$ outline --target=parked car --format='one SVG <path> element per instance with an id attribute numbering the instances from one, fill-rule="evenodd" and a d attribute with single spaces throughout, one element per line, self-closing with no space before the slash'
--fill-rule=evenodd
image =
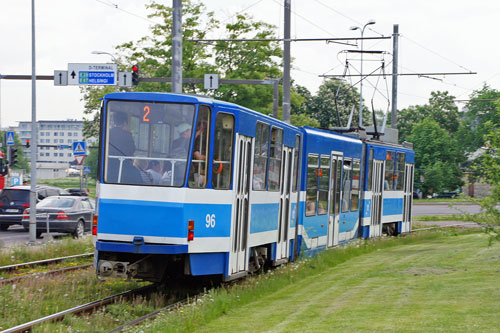
<path id="1" fill-rule="evenodd" d="M 0 195 L 0 230 L 7 230 L 10 225 L 22 224 L 22 215 L 24 210 L 30 207 L 30 199 L 29 197 L 31 186 L 15 186 L 1 190 Z M 47 197 L 57 195 L 69 195 L 69 193 L 60 188 L 42 185 L 36 185 L 37 197 L 37 202 Z"/>
<path id="2" fill-rule="evenodd" d="M 460 189 L 458 189 L 454 191 L 445 191 L 433 194 L 433 198 L 454 198 L 456 197 L 461 193 Z"/>
<path id="3" fill-rule="evenodd" d="M 88 190 L 84 188 L 83 189 L 77 188 L 67 188 L 64 190 L 68 192 L 72 195 L 83 196 L 88 196 Z"/>
<path id="4" fill-rule="evenodd" d="M 94 209 L 94 206 L 88 197 L 80 196 L 51 196 L 39 202 L 36 207 L 37 211 L 37 221 L 36 236 L 40 237 L 42 233 L 47 232 L 47 214 L 48 216 L 49 232 L 70 233 L 76 238 L 82 237 L 85 231 L 90 231 Z M 29 228 L 29 209 L 26 209 L 23 214 L 22 224 L 24 228 Z"/>

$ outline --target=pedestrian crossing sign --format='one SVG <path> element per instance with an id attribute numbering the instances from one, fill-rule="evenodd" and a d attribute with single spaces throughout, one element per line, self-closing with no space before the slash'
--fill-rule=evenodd
<path id="1" fill-rule="evenodd" d="M 7 135 L 6 141 L 7 145 L 14 145 L 15 141 L 14 143 L 14 132 L 10 131 L 9 132 L 8 130 Z"/>
<path id="2" fill-rule="evenodd" d="M 73 154 L 74 156 L 78 156 L 85 155 L 86 151 L 85 142 L 83 141 L 76 141 L 78 142 L 73 142 L 72 146 L 73 148 Z"/>

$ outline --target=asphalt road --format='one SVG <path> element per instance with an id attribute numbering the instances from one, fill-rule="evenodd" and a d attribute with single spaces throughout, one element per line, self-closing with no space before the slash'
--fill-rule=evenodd
<path id="1" fill-rule="evenodd" d="M 424 215 L 441 215 L 462 214 L 465 212 L 471 214 L 480 213 L 480 206 L 472 204 L 455 204 L 451 206 L 447 203 L 423 203 L 421 204 L 414 204 L 413 209 L 413 216 Z"/>
<path id="2" fill-rule="evenodd" d="M 8 230 L 4 231 L 0 231 L 0 248 L 5 247 L 9 247 L 17 245 L 23 245 L 29 243 L 29 232 L 25 231 L 21 225 L 11 225 Z M 44 242 L 44 234 L 42 234 L 42 238 L 37 239 L 35 242 L 40 243 Z M 54 238 L 65 234 L 59 233 L 54 233 Z"/>

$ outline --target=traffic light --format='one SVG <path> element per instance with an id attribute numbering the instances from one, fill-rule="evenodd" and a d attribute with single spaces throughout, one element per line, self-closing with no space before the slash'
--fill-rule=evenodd
<path id="1" fill-rule="evenodd" d="M 139 83 L 139 68 L 137 64 L 136 64 L 132 66 L 132 84 L 134 85 L 138 85 Z"/>
<path id="2" fill-rule="evenodd" d="M 17 153 L 18 149 L 13 147 L 9 147 L 10 151 L 10 158 L 9 165 L 12 166 L 16 164 L 17 162 Z"/>
<path id="3" fill-rule="evenodd" d="M 30 146 L 30 139 L 27 139 L 26 142 L 26 148 L 29 148 Z"/>

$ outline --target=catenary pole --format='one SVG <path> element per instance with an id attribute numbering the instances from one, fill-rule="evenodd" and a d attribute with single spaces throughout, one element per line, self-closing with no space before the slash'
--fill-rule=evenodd
<path id="1" fill-rule="evenodd" d="M 283 121 L 290 124 L 290 51 L 290 45 L 291 7 L 291 0 L 284 0 L 284 58 L 283 81 Z"/>
<path id="2" fill-rule="evenodd" d="M 32 112 L 31 131 L 32 135 L 31 140 L 31 159 L 30 163 L 31 175 L 30 184 L 31 182 L 30 193 L 30 202 L 29 237 L 30 242 L 33 243 L 36 241 L 36 205 L 37 201 L 36 194 L 36 185 L 37 181 L 36 176 L 37 144 L 37 134 L 36 111 L 36 56 L 35 49 L 36 51 L 35 42 L 35 0 L 32 0 L 32 72 Z"/>
<path id="3" fill-rule="evenodd" d="M 173 80 L 172 85 L 172 92 L 177 93 L 182 93 L 182 27 L 182 0 L 173 0 L 173 17 L 172 40 L 172 76 Z"/>
<path id="4" fill-rule="evenodd" d="M 391 128 L 397 129 L 397 98 L 398 90 L 397 92 L 398 78 L 398 53 L 399 25 L 394 23 L 393 28 L 393 53 L 392 76 L 392 99 L 391 124 Z"/>

